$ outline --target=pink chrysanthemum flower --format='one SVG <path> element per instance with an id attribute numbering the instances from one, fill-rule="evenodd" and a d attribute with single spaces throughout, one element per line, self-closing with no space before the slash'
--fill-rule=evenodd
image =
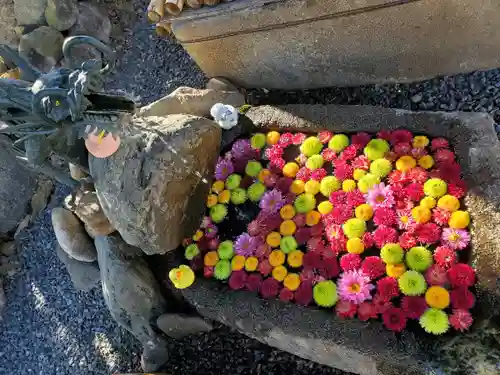
<path id="1" fill-rule="evenodd" d="M 270 165 L 278 168 L 281 169 L 285 166 L 286 162 L 283 158 L 275 158 L 270 160 Z"/>
<path id="2" fill-rule="evenodd" d="M 340 159 L 344 161 L 348 161 L 353 159 L 356 157 L 358 148 L 356 145 L 352 144 L 351 144 L 344 149 L 339 156 Z"/>
<path id="3" fill-rule="evenodd" d="M 420 184 L 424 184 L 428 179 L 429 178 L 428 173 L 426 170 L 420 167 L 415 167 L 408 171 L 408 178 L 413 182 Z"/>
<path id="4" fill-rule="evenodd" d="M 332 161 L 336 160 L 336 156 L 337 158 L 335 151 L 329 148 L 325 148 L 321 153 L 322 156 L 325 161 Z"/>
<path id="5" fill-rule="evenodd" d="M 255 238 L 251 236 L 247 233 L 242 233 L 237 239 L 235 242 L 235 253 L 239 255 L 241 255 L 247 257 L 254 255 L 255 252 L 257 247 L 257 242 Z"/>
<path id="6" fill-rule="evenodd" d="M 277 143 L 283 147 L 287 147 L 291 145 L 292 145 L 293 134 L 289 132 L 288 132 L 281 134 L 281 135 Z"/>
<path id="7" fill-rule="evenodd" d="M 352 179 L 354 168 L 350 165 L 344 162 L 340 162 L 342 163 L 336 163 L 334 173 L 337 178 L 341 180 Z"/>
<path id="8" fill-rule="evenodd" d="M 342 226 L 338 224 L 332 224 L 327 226 L 325 230 L 325 234 L 328 240 L 331 241 L 340 239 L 344 237 Z"/>
<path id="9" fill-rule="evenodd" d="M 441 240 L 444 245 L 452 249 L 457 250 L 461 250 L 467 247 L 470 241 L 470 235 L 468 231 L 462 229 L 444 228 L 442 233 Z"/>
<path id="10" fill-rule="evenodd" d="M 415 201 L 419 201 L 423 198 L 425 194 L 424 195 L 423 185 L 418 183 L 412 183 L 408 185 L 407 186 L 405 190 L 406 194 L 410 197 L 411 200 Z"/>
<path id="11" fill-rule="evenodd" d="M 455 264 L 457 260 L 455 251 L 445 246 L 441 246 L 436 248 L 433 255 L 434 261 L 436 264 L 445 269 L 451 268 L 450 267 L 454 264 Z"/>
<path id="12" fill-rule="evenodd" d="M 328 214 L 324 216 L 324 222 L 328 224 L 342 224 L 349 219 L 353 217 L 353 209 L 348 206 L 344 205 L 342 206 L 338 206 L 334 207 L 332 211 Z"/>
<path id="13" fill-rule="evenodd" d="M 432 218 L 435 223 L 441 226 L 447 226 L 451 213 L 448 211 L 444 209 L 437 207 L 432 210 Z"/>
<path id="14" fill-rule="evenodd" d="M 405 210 L 398 210 L 396 211 L 397 219 L 397 225 L 400 230 L 407 230 L 415 226 L 415 222 L 412 216 L 410 208 Z"/>
<path id="15" fill-rule="evenodd" d="M 365 249 L 368 249 L 374 246 L 375 243 L 373 238 L 373 234 L 370 232 L 365 232 L 363 235 L 362 239 Z"/>
<path id="16" fill-rule="evenodd" d="M 283 195 L 286 195 L 289 191 L 290 187 L 294 180 L 288 177 L 282 177 L 278 179 L 276 183 L 275 189 L 279 190 Z"/>
<path id="17" fill-rule="evenodd" d="M 333 240 L 329 242 L 330 246 L 330 250 L 336 255 L 340 254 L 341 252 L 345 251 L 347 240 L 345 237 L 344 238 L 338 239 Z"/>
<path id="18" fill-rule="evenodd" d="M 340 267 L 341 267 L 343 271 L 352 271 L 360 268 L 362 260 L 359 254 L 347 253 L 340 258 Z"/>
<path id="19" fill-rule="evenodd" d="M 361 155 L 353 159 L 351 163 L 352 167 L 356 169 L 369 170 L 370 162 L 368 158 L 365 155 Z"/>
<path id="20" fill-rule="evenodd" d="M 441 236 L 441 228 L 437 224 L 433 223 L 427 223 L 423 224 L 418 224 L 415 228 L 415 236 L 418 241 L 423 244 L 432 244 L 438 242 Z"/>
<path id="21" fill-rule="evenodd" d="M 448 183 L 448 194 L 452 195 L 459 199 L 464 197 L 466 192 L 466 185 L 464 181 L 462 180 L 457 180 L 452 183 Z"/>
<path id="22" fill-rule="evenodd" d="M 311 170 L 305 167 L 301 167 L 303 168 L 300 168 L 295 177 L 297 179 L 306 182 L 310 179 L 311 174 Z"/>
<path id="23" fill-rule="evenodd" d="M 338 281 L 338 291 L 340 299 L 358 304 L 372 298 L 370 292 L 375 288 L 370 282 L 370 277 L 362 272 L 357 270 L 344 272 L 341 276 Z"/>
<path id="24" fill-rule="evenodd" d="M 396 214 L 392 208 L 382 207 L 376 209 L 373 217 L 373 221 L 375 225 L 379 226 L 381 225 L 392 226 L 396 225 L 397 219 L 397 218 Z"/>
<path id="25" fill-rule="evenodd" d="M 401 142 L 394 145 L 393 149 L 396 154 L 401 157 L 402 156 L 410 155 L 412 148 L 409 142 Z"/>
<path id="26" fill-rule="evenodd" d="M 431 144 L 431 149 L 434 150 L 442 148 L 446 148 L 449 147 L 449 142 L 445 138 L 440 137 L 432 139 Z"/>
<path id="27" fill-rule="evenodd" d="M 452 313 L 449 317 L 449 320 L 450 324 L 453 328 L 462 332 L 468 329 L 472 324 L 473 320 L 472 316 L 469 311 L 462 309 L 454 309 Z"/>
<path id="28" fill-rule="evenodd" d="M 431 285 L 443 286 L 444 285 L 448 282 L 448 279 L 446 270 L 437 264 L 433 264 L 426 272 L 425 274 L 425 278 L 428 284 Z"/>
<path id="29" fill-rule="evenodd" d="M 451 290 L 450 295 L 450 300 L 452 308 L 457 309 L 463 309 L 467 310 L 472 308 L 475 304 L 475 297 L 473 293 L 466 287 L 460 287 L 455 289 Z"/>
<path id="30" fill-rule="evenodd" d="M 398 242 L 403 249 L 409 249 L 416 246 L 417 245 L 417 241 L 412 232 L 404 232 L 398 237 Z"/>
<path id="31" fill-rule="evenodd" d="M 299 245 L 303 245 L 307 243 L 311 238 L 311 232 L 310 228 L 306 227 L 301 227 L 303 228 L 298 228 L 294 236 L 298 244 Z"/>
<path id="32" fill-rule="evenodd" d="M 214 275 L 215 267 L 211 266 L 205 266 L 203 269 L 203 276 L 206 278 L 212 278 Z"/>
<path id="33" fill-rule="evenodd" d="M 323 168 L 319 168 L 311 172 L 310 178 L 317 181 L 321 181 L 323 178 L 327 176 L 327 173 L 325 169 Z"/>
<path id="34" fill-rule="evenodd" d="M 366 202 L 371 205 L 375 209 L 381 207 L 392 207 L 395 202 L 391 187 L 387 186 L 383 183 L 379 183 L 381 184 L 374 185 L 368 192 L 365 196 Z"/>
<path id="35" fill-rule="evenodd" d="M 347 193 L 341 190 L 331 193 L 329 200 L 333 205 L 334 207 L 339 206 L 346 205 L 347 203 Z"/>
<path id="36" fill-rule="evenodd" d="M 218 180 L 226 180 L 228 176 L 234 172 L 234 168 L 233 164 L 230 160 L 220 159 L 215 168 L 215 178 Z"/>
<path id="37" fill-rule="evenodd" d="M 279 190 L 273 189 L 274 190 L 267 191 L 262 197 L 259 204 L 260 208 L 264 211 L 268 213 L 272 213 L 276 212 L 285 205 L 285 201 L 282 194 Z"/>
<path id="38" fill-rule="evenodd" d="M 350 207 L 354 208 L 366 202 L 363 193 L 357 189 L 347 193 L 346 198 L 346 204 Z"/>
<path id="39" fill-rule="evenodd" d="M 358 305 L 357 313 L 358 317 L 361 321 L 366 321 L 370 319 L 376 319 L 378 315 L 377 310 L 375 306 L 372 302 L 367 302 L 365 301 Z"/>
<path id="40" fill-rule="evenodd" d="M 333 136 L 333 135 L 331 132 L 327 131 L 322 131 L 318 133 L 318 136 L 317 136 L 321 143 L 325 144 L 328 143 Z"/>
<path id="41" fill-rule="evenodd" d="M 295 133 L 292 138 L 292 144 L 294 145 L 298 145 L 302 144 L 305 139 L 306 139 L 306 135 L 303 133 Z"/>
<path id="42" fill-rule="evenodd" d="M 397 242 L 398 234 L 397 230 L 395 228 L 384 226 L 386 225 L 381 225 L 377 227 L 373 233 L 373 239 L 375 243 L 378 248 L 382 248 L 385 244 L 389 243 L 393 243 Z"/>
<path id="43" fill-rule="evenodd" d="M 266 149 L 264 153 L 265 157 L 269 160 L 270 160 L 283 157 L 284 150 L 282 147 L 277 144 L 267 148 Z"/>
<path id="44" fill-rule="evenodd" d="M 452 151 L 448 149 L 442 148 L 435 151 L 434 158 L 437 163 L 446 162 L 453 162 L 455 159 L 455 155 Z"/>
<path id="45" fill-rule="evenodd" d="M 336 313 L 339 318 L 354 318 L 357 309 L 356 308 L 356 304 L 350 301 L 344 300 L 339 300 L 336 304 L 335 309 Z"/>

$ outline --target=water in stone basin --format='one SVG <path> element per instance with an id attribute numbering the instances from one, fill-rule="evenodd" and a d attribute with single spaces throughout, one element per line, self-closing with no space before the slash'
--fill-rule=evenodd
<path id="1" fill-rule="evenodd" d="M 461 199 L 465 194 L 465 185 L 454 153 L 446 139 L 415 135 L 405 130 L 379 132 L 375 135 L 359 133 L 349 135 L 326 132 L 315 134 L 267 132 L 254 134 L 234 142 L 230 150 L 222 154 L 217 164 L 211 192 L 207 198 L 207 214 L 199 230 L 185 242 L 185 257 L 193 271 L 226 283 L 233 289 L 245 289 L 257 292 L 264 298 L 278 298 L 285 302 L 317 306 L 328 309 L 342 318 L 381 319 L 388 330 L 400 332 L 416 321 L 427 333 L 439 335 L 451 330 L 466 331 L 472 323 L 471 309 L 475 302 L 474 290 L 475 271 L 466 263 L 470 238 L 470 219 Z M 194 280 L 182 271 L 173 274 L 179 287 L 187 287 Z"/>

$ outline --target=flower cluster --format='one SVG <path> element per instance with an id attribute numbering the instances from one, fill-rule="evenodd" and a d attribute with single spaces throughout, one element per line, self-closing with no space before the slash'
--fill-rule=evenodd
<path id="1" fill-rule="evenodd" d="M 259 293 L 264 298 L 275 298 L 303 305 L 315 304 L 325 308 L 332 308 L 340 318 L 380 319 L 388 329 L 399 332 L 405 329 L 408 320 L 415 319 L 426 332 L 437 335 L 445 333 L 450 327 L 460 331 L 468 329 L 472 323 L 470 311 L 476 301 L 471 289 L 475 282 L 475 272 L 468 264 L 460 262 L 460 253 L 467 249 L 471 239 L 469 231 L 470 218 L 461 201 L 466 192 L 459 165 L 446 139 L 414 135 L 406 130 L 381 131 L 374 136 L 366 133 L 357 133 L 350 136 L 323 131 L 315 135 L 299 133 L 256 133 L 249 139 L 238 139 L 229 151 L 220 158 L 215 169 L 215 180 L 207 199 L 208 214 L 193 237 L 185 241 L 185 257 L 195 271 L 203 271 L 204 276 L 227 282 L 231 289 L 245 289 Z M 237 205 L 239 211 L 249 212 L 245 231 L 236 235 L 220 232 L 221 225 Z"/>

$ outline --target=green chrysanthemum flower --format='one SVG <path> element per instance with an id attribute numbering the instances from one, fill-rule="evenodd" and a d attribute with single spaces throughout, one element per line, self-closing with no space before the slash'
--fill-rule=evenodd
<path id="1" fill-rule="evenodd" d="M 316 137 L 312 136 L 307 138 L 306 138 L 300 147 L 300 149 L 301 153 L 308 157 L 318 154 L 321 152 L 323 145 L 319 139 Z"/>
<path id="2" fill-rule="evenodd" d="M 447 183 L 441 179 L 436 178 L 432 178 L 428 180 L 427 180 L 424 185 L 424 191 L 425 195 L 435 198 L 439 198 L 445 195 L 447 191 Z"/>
<path id="3" fill-rule="evenodd" d="M 231 174 L 226 180 L 225 184 L 227 189 L 229 190 L 233 190 L 239 187 L 242 179 L 240 175 L 236 174 Z"/>
<path id="4" fill-rule="evenodd" d="M 380 158 L 373 161 L 370 166 L 370 172 L 374 175 L 380 178 L 386 177 L 392 170 L 392 163 L 388 160 L 384 158 Z"/>
<path id="5" fill-rule="evenodd" d="M 232 191 L 231 192 L 231 202 L 236 205 L 243 204 L 247 199 L 247 195 L 246 190 L 245 190 L 241 188 L 237 188 Z"/>
<path id="6" fill-rule="evenodd" d="M 185 257 L 187 260 L 191 260 L 199 254 L 200 254 L 200 251 L 197 245 L 198 244 L 189 244 L 185 249 Z"/>
<path id="7" fill-rule="evenodd" d="M 448 331 L 449 327 L 449 322 L 448 315 L 442 310 L 434 308 L 428 308 L 422 315 L 419 320 L 421 327 L 427 332 L 435 335 L 439 335 L 443 334 Z"/>
<path id="8" fill-rule="evenodd" d="M 409 250 L 406 254 L 406 262 L 407 266 L 411 269 L 419 272 L 423 272 L 427 270 L 431 266 L 433 262 L 433 257 L 431 251 L 430 251 L 424 247 L 420 246 L 418 247 L 414 247 Z"/>
<path id="9" fill-rule="evenodd" d="M 398 264 L 402 262 L 404 257 L 404 252 L 401 246 L 397 243 L 388 243 L 382 247 L 380 255 L 385 264 Z"/>
<path id="10" fill-rule="evenodd" d="M 255 149 L 261 149 L 265 147 L 266 143 L 266 135 L 262 133 L 256 133 L 250 138 L 251 147 Z"/>
<path id="11" fill-rule="evenodd" d="M 266 191 L 266 189 L 265 185 L 259 182 L 257 182 L 253 184 L 247 189 L 247 195 L 248 197 L 251 201 L 255 202 L 259 201 Z"/>
<path id="12" fill-rule="evenodd" d="M 330 280 L 326 281 L 323 281 L 316 284 L 313 289 L 313 297 L 317 305 L 324 307 L 331 307 L 335 305 L 338 299 L 336 286 L 334 282 Z"/>
<path id="13" fill-rule="evenodd" d="M 228 213 L 227 207 L 223 204 L 217 204 L 210 209 L 210 216 L 213 222 L 218 223 L 222 222 L 224 220 Z"/>
<path id="14" fill-rule="evenodd" d="M 300 213 L 306 213 L 312 211 L 316 206 L 316 200 L 314 196 L 314 195 L 307 193 L 303 193 L 296 198 L 294 202 L 294 206 L 297 212 Z"/>
<path id="15" fill-rule="evenodd" d="M 342 227 L 344 233 L 349 239 L 354 238 L 361 238 L 365 232 L 366 230 L 366 222 L 360 219 L 356 218 L 351 218 L 344 223 Z"/>
<path id="16" fill-rule="evenodd" d="M 231 274 L 231 262 L 228 260 L 219 260 L 216 265 L 214 271 L 214 277 L 219 280 L 224 280 L 228 279 Z"/>
<path id="17" fill-rule="evenodd" d="M 383 158 L 385 154 L 389 151 L 389 146 L 388 142 L 382 139 L 373 139 L 368 142 L 368 143 L 364 149 L 364 153 L 367 158 L 372 161 L 378 159 Z"/>
<path id="18" fill-rule="evenodd" d="M 341 182 L 334 176 L 326 176 L 321 180 L 320 185 L 320 190 L 321 194 L 328 198 L 329 198 L 332 193 L 339 190 L 341 187 Z"/>
<path id="19" fill-rule="evenodd" d="M 324 160 L 322 156 L 320 155 L 311 155 L 313 156 L 309 157 L 306 163 L 306 167 L 310 169 L 310 170 L 314 170 L 318 169 L 322 167 L 324 163 Z"/>
<path id="20" fill-rule="evenodd" d="M 370 173 L 369 173 L 361 177 L 361 178 L 358 182 L 358 189 L 363 193 L 367 193 L 369 189 L 370 189 L 375 185 L 380 183 L 380 178 Z"/>
<path id="21" fill-rule="evenodd" d="M 404 295 L 411 296 L 416 296 L 424 294 L 427 288 L 427 285 L 424 276 L 418 272 L 410 270 L 405 272 L 399 277 L 398 282 L 399 288 Z"/>
<path id="22" fill-rule="evenodd" d="M 224 241 L 219 244 L 217 252 L 218 252 L 219 259 L 224 260 L 229 260 L 233 258 L 234 254 L 233 246 L 233 242 L 229 240 L 225 240 L 227 241 Z"/>
<path id="23" fill-rule="evenodd" d="M 252 177 L 256 177 L 262 169 L 262 166 L 260 162 L 253 160 L 252 160 L 248 162 L 245 169 L 245 173 L 250 176 Z"/>
<path id="24" fill-rule="evenodd" d="M 330 140 L 328 144 L 328 147 L 337 153 L 339 153 L 343 150 L 348 146 L 349 146 L 349 139 L 346 135 L 342 134 L 338 134 L 333 136 Z"/>
<path id="25" fill-rule="evenodd" d="M 288 254 L 292 252 L 297 249 L 298 245 L 296 239 L 292 236 L 285 236 L 281 238 L 280 244 L 280 248 L 283 253 Z"/>

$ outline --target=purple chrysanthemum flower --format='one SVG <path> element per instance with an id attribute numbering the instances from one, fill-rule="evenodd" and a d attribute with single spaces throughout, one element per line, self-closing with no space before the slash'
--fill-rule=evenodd
<path id="1" fill-rule="evenodd" d="M 366 202 L 372 206 L 375 209 L 382 207 L 386 207 L 391 208 L 395 203 L 395 201 L 392 190 L 390 186 L 385 186 L 384 182 L 379 184 L 375 185 L 365 195 Z"/>
<path id="2" fill-rule="evenodd" d="M 249 139 L 240 139 L 233 143 L 231 151 L 232 154 L 235 159 L 243 159 L 252 158 L 255 156 L 255 152 L 253 148 L 252 150 L 251 144 Z"/>
<path id="3" fill-rule="evenodd" d="M 233 164 L 230 160 L 224 159 L 219 159 L 219 160 L 215 168 L 215 176 L 217 180 L 226 180 L 228 176 L 234 172 L 234 168 Z"/>
<path id="4" fill-rule="evenodd" d="M 347 271 L 342 274 L 341 275 L 338 281 L 338 292 L 340 299 L 358 304 L 371 299 L 372 297 L 370 293 L 375 287 L 370 283 L 370 277 L 358 270 L 354 270 L 352 271 Z"/>
<path id="5" fill-rule="evenodd" d="M 258 243 L 255 237 L 250 236 L 249 234 L 245 232 L 240 235 L 235 242 L 235 253 L 247 257 L 251 256 L 255 253 Z"/>
<path id="6" fill-rule="evenodd" d="M 259 204 L 261 209 L 266 212 L 271 213 L 277 212 L 281 208 L 286 204 L 285 200 L 281 192 L 276 189 L 274 189 L 265 193 L 262 197 Z"/>
<path id="7" fill-rule="evenodd" d="M 218 229 L 216 225 L 212 223 L 211 223 L 207 225 L 205 229 L 205 236 L 209 239 L 215 238 L 218 232 Z"/>
<path id="8" fill-rule="evenodd" d="M 454 250 L 461 250 L 468 246 L 470 239 L 470 235 L 468 231 L 462 229 L 444 228 L 442 232 L 441 240 L 443 245 L 448 247 Z"/>

